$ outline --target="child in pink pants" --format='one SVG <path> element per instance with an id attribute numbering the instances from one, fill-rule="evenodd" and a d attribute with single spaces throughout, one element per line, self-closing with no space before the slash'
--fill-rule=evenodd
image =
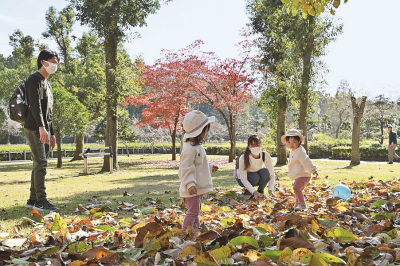
<path id="1" fill-rule="evenodd" d="M 199 228 L 200 226 L 199 216 L 201 207 L 201 202 L 203 194 L 211 192 L 213 189 L 211 174 L 218 170 L 218 167 L 208 163 L 205 150 L 201 144 L 207 138 L 210 127 L 210 123 L 215 121 L 215 116 L 208 117 L 200 111 L 191 111 L 184 117 L 183 126 L 185 132 L 184 137 L 186 141 L 183 147 L 180 157 L 180 165 L 178 173 L 179 178 L 181 181 L 179 192 L 187 208 L 187 212 L 182 225 L 182 230 L 185 231 L 190 227 Z"/>
<path id="2" fill-rule="evenodd" d="M 311 161 L 307 154 L 305 149 L 301 145 L 302 142 L 304 142 L 304 136 L 302 136 L 299 130 L 293 129 L 289 129 L 281 138 L 282 143 L 286 144 L 288 149 L 290 149 L 289 159 L 288 166 L 288 174 L 290 179 L 294 181 L 293 188 L 295 195 L 296 201 L 295 206 L 295 210 L 298 211 L 305 209 L 306 205 L 303 193 L 304 189 L 309 182 L 311 178 L 311 173 L 318 177 L 318 173 L 316 168 Z"/>

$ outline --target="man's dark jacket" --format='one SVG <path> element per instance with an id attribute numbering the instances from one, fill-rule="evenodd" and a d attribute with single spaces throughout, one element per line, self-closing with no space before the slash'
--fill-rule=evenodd
<path id="1" fill-rule="evenodd" d="M 397 134 L 395 132 L 391 131 L 389 133 L 389 145 L 392 144 L 397 144 Z"/>
<path id="2" fill-rule="evenodd" d="M 52 135 L 54 135 L 54 132 L 52 120 L 53 96 L 51 87 L 49 83 L 40 73 L 41 72 L 37 72 L 29 76 L 26 85 L 26 96 L 28 100 L 29 109 L 27 117 L 24 126 L 25 128 L 33 130 L 39 130 L 39 127 L 44 126 L 48 132 Z"/>

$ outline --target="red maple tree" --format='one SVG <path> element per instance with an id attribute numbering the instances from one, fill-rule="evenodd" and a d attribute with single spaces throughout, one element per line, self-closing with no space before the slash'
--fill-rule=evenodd
<path id="1" fill-rule="evenodd" d="M 258 87 L 257 79 L 262 76 L 257 67 L 257 58 L 251 55 L 251 43 L 247 40 L 237 44 L 242 48 L 241 58 L 235 59 L 230 58 L 222 60 L 216 56 L 213 52 L 205 52 L 200 49 L 204 42 L 197 40 L 186 49 L 184 54 L 181 54 L 182 58 L 181 62 L 184 67 L 185 73 L 190 84 L 201 99 L 214 107 L 221 115 L 226 125 L 229 135 L 230 145 L 229 162 L 232 162 L 235 157 L 236 147 L 236 122 L 238 115 L 245 111 L 244 107 L 252 97 L 252 91 Z"/>
<path id="2" fill-rule="evenodd" d="M 149 91 L 139 96 L 134 96 L 126 99 L 125 104 L 132 104 L 137 107 L 141 106 L 145 106 L 141 114 L 142 118 L 137 124 L 137 126 L 145 126 L 149 125 L 156 129 L 160 128 L 169 129 L 172 142 L 172 160 L 176 160 L 176 141 L 177 131 L 181 129 L 181 125 L 179 120 L 187 111 L 187 105 L 194 100 L 190 95 L 192 87 L 188 83 L 186 78 L 181 75 L 182 71 L 181 61 L 177 60 L 178 54 L 163 50 L 163 57 L 157 60 L 153 66 L 147 66 L 144 72 L 145 84 L 145 88 Z"/>
<path id="3" fill-rule="evenodd" d="M 153 89 L 143 95 L 127 99 L 127 104 L 132 103 L 138 106 L 147 106 L 142 112 L 142 118 L 137 125 L 151 125 L 155 128 L 169 128 L 173 144 L 173 160 L 176 160 L 175 147 L 176 133 L 180 126 L 179 120 L 187 111 L 188 103 L 201 102 L 210 104 L 220 113 L 227 127 L 230 143 L 229 163 L 235 158 L 236 146 L 236 122 L 238 115 L 245 111 L 244 107 L 252 97 L 252 92 L 258 85 L 256 80 L 261 76 L 257 74 L 258 69 L 254 67 L 256 58 L 251 55 L 250 43 L 246 40 L 239 44 L 244 51 L 239 59 L 229 59 L 221 60 L 212 52 L 205 52 L 201 50 L 203 42 L 198 40 L 187 47 L 180 50 L 176 53 L 164 50 L 164 56 L 156 62 L 154 66 L 146 67 L 145 75 L 146 85 Z"/>

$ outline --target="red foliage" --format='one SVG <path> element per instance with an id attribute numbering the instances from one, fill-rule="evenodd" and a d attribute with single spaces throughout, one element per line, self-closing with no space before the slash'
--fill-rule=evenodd
<path id="1" fill-rule="evenodd" d="M 137 106 L 147 106 L 142 112 L 142 119 L 138 122 L 137 126 L 151 125 L 155 128 L 168 128 L 172 130 L 180 127 L 179 118 L 187 112 L 188 104 L 195 102 L 206 102 L 210 104 L 221 113 L 227 125 L 231 136 L 231 128 L 235 123 L 237 115 L 244 111 L 243 107 L 252 96 L 251 92 L 257 86 L 256 81 L 257 77 L 256 73 L 257 69 L 252 66 L 256 58 L 250 56 L 249 42 L 243 42 L 239 44 L 246 51 L 242 54 L 243 58 L 239 59 L 228 59 L 222 60 L 216 57 L 214 53 L 201 51 L 202 41 L 198 40 L 187 47 L 180 50 L 176 53 L 164 49 L 163 56 L 152 66 L 147 66 L 145 72 L 145 85 L 151 90 L 143 95 L 126 99 L 126 104 L 133 104 Z"/>

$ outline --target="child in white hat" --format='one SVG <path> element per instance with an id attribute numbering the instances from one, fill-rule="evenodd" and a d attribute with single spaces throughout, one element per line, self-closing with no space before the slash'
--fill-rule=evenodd
<path id="1" fill-rule="evenodd" d="M 305 148 L 300 145 L 304 142 L 304 138 L 298 129 L 289 129 L 281 138 L 282 143 L 287 145 L 290 150 L 288 168 L 288 174 L 291 180 L 294 180 L 293 187 L 294 192 L 296 201 L 295 206 L 295 210 L 298 211 L 305 209 L 306 205 L 304 197 L 303 192 L 302 192 L 311 179 L 311 174 L 318 176 L 317 168 L 313 164 L 307 154 Z"/>
<path id="2" fill-rule="evenodd" d="M 199 217 L 201 206 L 201 202 L 203 194 L 211 192 L 213 189 L 211 174 L 217 171 L 218 167 L 211 164 L 210 165 L 207 159 L 205 149 L 201 144 L 207 138 L 210 127 L 210 123 L 215 122 L 215 116 L 208 117 L 200 111 L 195 110 L 188 113 L 184 118 L 183 123 L 183 127 L 185 131 L 184 138 L 186 140 L 181 153 L 180 160 L 180 165 L 178 173 L 179 178 L 181 181 L 179 192 L 187 208 L 187 212 L 183 222 L 182 229 L 184 232 L 190 226 L 198 228 L 200 227 Z"/>

